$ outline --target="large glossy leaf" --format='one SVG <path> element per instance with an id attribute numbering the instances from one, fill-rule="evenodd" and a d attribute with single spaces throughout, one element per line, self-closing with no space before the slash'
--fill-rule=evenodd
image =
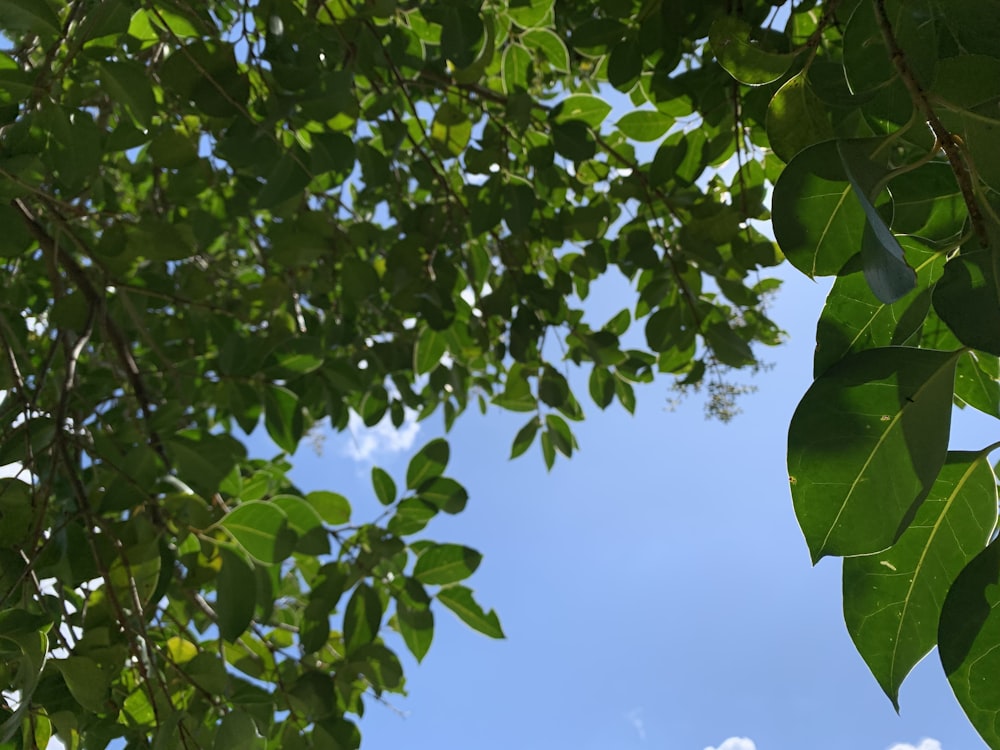
<path id="1" fill-rule="evenodd" d="M 844 172 L 836 142 L 823 142 L 815 145 L 797 154 L 783 171 L 775 186 L 772 203 L 774 216 L 773 225 L 776 240 L 790 262 L 809 277 L 838 274 L 850 258 L 860 252 L 866 217 Z"/>
<path id="2" fill-rule="evenodd" d="M 814 562 L 826 555 L 872 554 L 888 547 L 902 534 L 932 486 L 947 454 L 955 370 L 960 353 L 890 347 L 864 351 L 847 357 L 818 378 L 800 401 L 790 424 L 788 444 L 788 471 L 795 510 Z"/>
<path id="3" fill-rule="evenodd" d="M 1000 667 L 1000 650 L 996 647 L 1000 639 L 1000 540 L 995 540 L 962 571 L 948 593 L 943 606 L 938 632 L 938 646 L 941 663 L 961 707 L 989 747 L 1000 747 L 1000 684 L 995 677 Z"/>
<path id="4" fill-rule="evenodd" d="M 996 481 L 986 453 L 952 452 L 948 457 L 929 494 L 918 510 L 912 523 L 892 547 L 879 554 L 849 558 L 844 561 L 843 584 L 845 621 L 855 643 L 881 686 L 898 710 L 898 690 L 909 670 L 933 648 L 937 641 L 937 625 L 945 598 L 952 583 L 964 567 L 987 543 L 997 517 L 997 494 Z"/>
<path id="5" fill-rule="evenodd" d="M 800 72 L 788 80 L 771 100 L 768 107 L 766 120 L 768 139 L 776 154 L 786 162 L 790 162 L 798 154 L 810 146 L 832 139 L 834 134 L 829 115 L 824 104 L 815 93 L 805 72 Z"/>

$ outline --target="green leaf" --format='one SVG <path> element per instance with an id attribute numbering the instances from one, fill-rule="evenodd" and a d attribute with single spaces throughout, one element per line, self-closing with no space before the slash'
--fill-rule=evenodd
<path id="1" fill-rule="evenodd" d="M 216 597 L 215 608 L 218 619 L 217 623 L 221 637 L 231 643 L 235 642 L 246 630 L 252 620 L 256 604 L 254 593 L 256 589 L 256 579 L 252 567 L 240 556 L 224 548 L 220 548 L 219 553 L 221 557 L 222 565 L 216 580 Z"/>
<path id="2" fill-rule="evenodd" d="M 1000 356 L 1000 276 L 997 272 L 997 258 L 1000 251 L 1000 228 L 990 227 L 990 248 L 981 248 L 975 237 L 963 245 L 961 252 L 945 263 L 944 272 L 934 289 L 933 302 L 935 311 L 964 345 Z"/>
<path id="3" fill-rule="evenodd" d="M 454 544 L 437 544 L 424 550 L 420 555 L 414 568 L 413 575 L 420 582 L 427 585 L 445 585 L 458 582 L 472 575 L 478 567 L 482 559 L 482 555 L 474 549 Z"/>
<path id="4" fill-rule="evenodd" d="M 178 435 L 165 440 L 165 449 L 177 472 L 178 478 L 202 496 L 208 498 L 218 491 L 219 486 L 233 468 L 245 455 L 245 447 L 229 435 L 202 435 L 198 436 Z"/>
<path id="5" fill-rule="evenodd" d="M 472 590 L 460 585 L 454 585 L 440 590 L 436 596 L 437 600 L 453 612 L 465 623 L 479 632 L 493 638 L 505 638 L 498 618 L 494 611 L 484 612 L 480 606 L 474 601 Z"/>
<path id="6" fill-rule="evenodd" d="M 767 111 L 766 122 L 767 137 L 774 152 L 786 163 L 792 162 L 796 155 L 813 145 L 833 138 L 835 134 L 824 104 L 814 92 L 804 71 L 790 78 L 771 100 Z"/>
<path id="7" fill-rule="evenodd" d="M 264 390 L 265 424 L 268 434 L 275 443 L 285 452 L 291 454 L 295 452 L 304 430 L 301 411 L 297 395 L 285 386 L 271 385 Z"/>
<path id="8" fill-rule="evenodd" d="M 1000 665 L 1000 650 L 996 647 L 1000 639 L 1000 541 L 994 539 L 960 574 L 948 593 L 943 605 L 938 631 L 938 646 L 941 663 L 959 703 L 973 725 L 990 748 L 1000 746 L 1000 685 L 995 678 Z"/>
<path id="9" fill-rule="evenodd" d="M 845 559 L 843 573 L 844 611 L 847 627 L 856 646 L 881 686 L 898 710 L 898 690 L 907 674 L 937 643 L 937 625 L 948 590 L 965 565 L 985 546 L 996 522 L 998 497 L 995 478 L 986 453 L 951 452 L 948 457 L 928 496 L 918 510 L 912 524 L 892 547 L 878 554 Z"/>
<path id="10" fill-rule="evenodd" d="M 838 141 L 837 146 L 845 172 L 866 216 L 867 221 L 863 234 L 861 251 L 862 263 L 865 276 L 876 297 L 886 304 L 892 304 L 915 288 L 917 280 L 915 270 L 908 265 L 901 246 L 876 209 L 869 196 L 873 189 L 872 179 L 866 179 L 867 174 L 880 172 L 879 168 L 868 161 L 868 147 L 857 141 Z"/>
<path id="11" fill-rule="evenodd" d="M 559 36 L 549 29 L 538 28 L 527 31 L 521 35 L 521 42 L 526 47 L 540 52 L 554 69 L 561 72 L 570 72 L 570 62 L 569 53 L 565 43 Z"/>
<path id="12" fill-rule="evenodd" d="M 108 708 L 110 682 L 105 671 L 99 668 L 98 664 L 90 658 L 79 656 L 72 656 L 54 661 L 54 666 L 58 668 L 69 691 L 73 697 L 84 709 L 96 713 L 104 713 Z"/>
<path id="13" fill-rule="evenodd" d="M 428 326 L 423 329 L 414 346 L 414 370 L 417 375 L 422 375 L 428 373 L 439 365 L 442 358 L 447 351 L 447 338 L 445 334 Z"/>
<path id="14" fill-rule="evenodd" d="M 428 608 L 415 608 L 407 606 L 401 602 L 397 602 L 397 619 L 401 635 L 408 648 L 419 663 L 429 650 L 433 637 L 434 620 L 432 611 Z"/>
<path id="15" fill-rule="evenodd" d="M 901 244 L 917 275 L 917 288 L 889 306 L 875 298 L 863 273 L 859 270 L 841 275 L 834 283 L 820 317 L 817 329 L 817 344 L 814 357 L 814 376 L 818 376 L 849 353 L 868 349 L 906 343 L 923 322 L 929 309 L 931 300 L 931 288 L 940 276 L 944 266 L 945 254 L 931 252 L 927 247 L 912 239 L 902 238 Z"/>
<path id="16" fill-rule="evenodd" d="M 810 277 L 838 274 L 849 259 L 861 250 L 866 217 L 843 170 L 836 143 L 828 142 L 815 145 L 796 155 L 784 170 L 775 185 L 772 202 L 774 235 L 781 249 L 791 264 Z"/>
<path id="17" fill-rule="evenodd" d="M 362 583 L 357 586 L 352 594 L 345 611 L 344 620 L 344 641 L 346 650 L 349 654 L 357 649 L 374 641 L 379 629 L 383 612 L 381 600 L 377 592 L 369 586 Z"/>
<path id="18" fill-rule="evenodd" d="M 589 392 L 596 405 L 604 409 L 613 401 L 615 393 L 615 378 L 607 368 L 599 365 L 595 365 L 592 370 L 589 379 Z"/>
<path id="19" fill-rule="evenodd" d="M 316 511 L 325 523 L 332 525 L 341 525 L 349 522 L 351 514 L 351 506 L 348 500 L 342 495 L 328 491 L 314 491 L 307 494 L 305 499 Z"/>
<path id="20" fill-rule="evenodd" d="M 442 475 L 448 463 L 450 452 L 449 446 L 446 440 L 442 438 L 436 438 L 422 447 L 409 463 L 407 470 L 407 489 L 417 490 L 426 480 Z"/>
<path id="21" fill-rule="evenodd" d="M 721 66 L 739 82 L 750 85 L 762 85 L 778 80 L 788 69 L 795 58 L 795 54 L 771 52 L 765 49 L 752 36 L 753 29 L 749 24 L 733 15 L 722 15 L 714 21 L 709 32 L 709 42 Z"/>
<path id="22" fill-rule="evenodd" d="M 389 505 L 395 502 L 397 491 L 396 484 L 388 473 L 378 467 L 372 466 L 371 477 L 374 490 L 377 498 L 382 505 Z"/>
<path id="23" fill-rule="evenodd" d="M 540 27 L 551 22 L 554 4 L 554 0 L 513 0 L 509 3 L 507 11 L 514 23 L 523 28 L 530 29 Z"/>
<path id="24" fill-rule="evenodd" d="M 418 498 L 421 502 L 429 504 L 440 510 L 450 514 L 455 514 L 464 510 L 468 500 L 468 494 L 464 487 L 455 480 L 445 477 L 438 477 L 422 484 L 419 490 Z"/>
<path id="25" fill-rule="evenodd" d="M 213 750 L 241 750 L 245 748 L 252 750 L 265 747 L 265 739 L 258 734 L 255 723 L 249 714 L 239 709 L 226 714 L 219 723 L 214 739 Z"/>
<path id="26" fill-rule="evenodd" d="M 139 63 L 133 61 L 100 63 L 101 81 L 113 98 L 126 107 L 138 127 L 145 128 L 149 126 L 156 109 L 156 100 L 145 68 Z"/>
<path id="27" fill-rule="evenodd" d="M 532 63 L 531 54 L 522 46 L 518 44 L 510 44 L 504 50 L 501 61 L 501 72 L 504 92 L 509 95 L 518 93 L 520 91 L 525 91 L 529 88 L 528 73 Z"/>
<path id="28" fill-rule="evenodd" d="M 444 155 L 459 156 L 466 148 L 471 137 L 472 129 L 472 122 L 467 114 L 461 108 L 446 102 L 439 107 L 431 124 L 430 134 L 432 139 L 438 143 Z"/>
<path id="29" fill-rule="evenodd" d="M 441 24 L 442 28 L 440 42 L 442 53 L 459 68 L 465 68 L 475 61 L 484 33 L 484 26 L 479 14 L 475 8 L 461 5 L 452 5 L 435 9 L 434 20 Z"/>
<path id="30" fill-rule="evenodd" d="M 537 416 L 530 419 L 518 432 L 513 442 L 510 458 L 513 459 L 525 453 L 533 442 L 540 426 L 540 422 Z"/>
<path id="31" fill-rule="evenodd" d="M 849 555 L 877 553 L 892 545 L 909 525 L 919 505 L 930 491 L 947 453 L 955 370 L 960 353 L 892 347 L 864 351 L 849 356 L 817 378 L 800 402 L 790 424 L 788 443 L 788 471 L 795 510 L 814 562 L 827 555 Z"/>
<path id="32" fill-rule="evenodd" d="M 624 135 L 635 140 L 645 142 L 659 140 L 674 123 L 674 117 L 655 110 L 642 110 L 629 113 L 618 120 L 616 126 Z"/>
<path id="33" fill-rule="evenodd" d="M 562 100 L 554 112 L 554 121 L 560 124 L 574 120 L 580 121 L 595 129 L 599 128 L 612 109 L 611 105 L 601 98 L 590 94 L 573 94 Z"/>
<path id="34" fill-rule="evenodd" d="M 280 532 L 286 527 L 287 519 L 285 512 L 275 505 L 265 501 L 250 501 L 239 505 L 224 516 L 219 523 L 246 552 L 256 559 L 264 563 L 274 563 L 283 559 L 282 550 L 278 544 Z"/>
<path id="35" fill-rule="evenodd" d="M 0 26 L 6 31 L 26 31 L 43 35 L 58 35 L 61 30 L 61 25 L 58 15 L 48 0 L 0 0 Z"/>

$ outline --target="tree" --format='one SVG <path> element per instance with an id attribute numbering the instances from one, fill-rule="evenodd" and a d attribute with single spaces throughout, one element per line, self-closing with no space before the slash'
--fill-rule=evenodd
<path id="1" fill-rule="evenodd" d="M 448 442 L 436 438 L 416 453 L 403 478 L 373 469 L 372 489 L 387 511 L 378 523 L 351 522 L 349 500 L 332 492 L 302 493 L 286 478 L 295 449 L 318 426 L 442 415 L 447 429 L 470 403 L 525 413 L 512 458 L 538 442 L 547 465 L 577 448 L 570 425 L 584 413 L 558 362 L 588 367 L 590 400 L 635 409 L 632 384 L 671 374 L 681 388 L 707 387 L 710 411 L 725 418 L 734 410 L 727 369 L 757 366 L 755 347 L 781 342 L 765 304 L 778 282 L 757 275 L 784 257 L 761 228 L 773 184 L 774 232 L 785 258 L 806 273 L 839 275 L 820 323 L 816 381 L 791 424 L 789 456 L 796 508 L 813 554 L 853 555 L 845 567 L 845 604 L 857 645 L 892 699 L 907 668 L 937 640 L 958 697 L 989 744 L 1000 747 L 990 712 L 1000 697 L 975 669 L 1000 636 L 985 594 L 999 573 L 990 540 L 996 520 L 996 480 L 983 454 L 947 454 L 947 428 L 952 398 L 1000 416 L 995 280 L 992 134 L 997 36 L 970 0 L 801 2 L 500 0 L 417 3 L 392 0 L 143 0 L 0 0 L 0 25 L 10 45 L 0 58 L 0 157 L 3 278 L 0 465 L 20 464 L 20 474 L 0 480 L 0 639 L 7 710 L 0 737 L 8 747 L 44 746 L 53 730 L 70 746 L 102 747 L 119 736 L 133 747 L 358 747 L 364 701 L 403 688 L 402 668 L 380 634 L 393 628 L 418 660 L 427 653 L 442 606 L 485 635 L 503 637 L 499 619 L 463 583 L 481 561 L 477 551 L 422 536 L 436 514 L 462 512 L 468 496 L 447 471 Z M 615 270 L 631 281 L 636 302 L 598 328 L 584 318 L 590 285 Z M 271 461 L 247 459 L 244 436 L 262 428 L 282 453 Z M 873 617 L 873 597 L 896 597 L 902 564 L 914 572 L 904 605 Z M 646 349 L 623 348 L 621 335 L 641 323 Z M 938 634 L 926 632 L 949 588 Z"/>

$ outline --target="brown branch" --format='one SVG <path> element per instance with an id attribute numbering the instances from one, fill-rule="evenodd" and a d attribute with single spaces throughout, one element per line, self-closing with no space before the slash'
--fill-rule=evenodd
<path id="1" fill-rule="evenodd" d="M 909 93 L 914 106 L 920 111 L 948 160 L 956 179 L 966 205 L 974 231 L 982 246 L 987 246 L 989 242 L 988 235 L 980 206 L 976 200 L 974 187 L 968 166 L 958 140 L 944 125 L 933 108 L 896 38 L 885 8 L 885 0 L 873 0 L 877 22 L 892 62 Z"/>

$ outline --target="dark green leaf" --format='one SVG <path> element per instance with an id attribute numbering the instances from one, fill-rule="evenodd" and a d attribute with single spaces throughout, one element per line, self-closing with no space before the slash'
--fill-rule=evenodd
<path id="1" fill-rule="evenodd" d="M 366 584 L 359 584 L 353 593 L 346 608 L 344 618 L 344 642 L 348 653 L 372 642 L 378 633 L 383 612 L 381 600 L 376 591 Z"/>
<path id="2" fill-rule="evenodd" d="M 513 442 L 510 458 L 513 459 L 525 453 L 533 442 L 538 431 L 540 424 L 538 417 L 533 417 L 519 430 Z"/>
<path id="3" fill-rule="evenodd" d="M 918 510 L 912 524 L 892 547 L 876 555 L 847 558 L 844 563 L 843 579 L 845 620 L 854 642 L 882 687 L 898 710 L 898 690 L 907 674 L 937 643 L 937 625 L 946 594 L 961 570 L 986 544 L 998 516 L 996 479 L 985 454 L 952 452 L 948 457 L 928 496 Z"/>
<path id="4" fill-rule="evenodd" d="M 376 496 L 381 504 L 385 505 L 389 505 L 395 502 L 397 491 L 395 483 L 389 474 L 378 467 L 372 467 L 371 476 L 373 486 Z"/>
<path id="5" fill-rule="evenodd" d="M 216 582 L 216 600 L 215 604 L 220 634 L 224 639 L 232 643 L 246 630 L 252 620 L 256 604 L 254 594 L 256 587 L 254 571 L 244 559 L 228 550 L 221 548 L 219 552 L 222 563 Z"/>
<path id="6" fill-rule="evenodd" d="M 472 575 L 478 567 L 482 559 L 482 554 L 470 548 L 453 544 L 437 544 L 423 551 L 417 561 L 413 573 L 416 579 L 425 585 L 445 585 L 458 582 Z"/>
<path id="7" fill-rule="evenodd" d="M 431 441 L 421 448 L 409 463 L 407 470 L 407 487 L 414 490 L 419 488 L 426 480 L 439 476 L 443 473 L 448 463 L 450 452 L 449 446 L 446 440 L 442 438 L 438 438 Z"/>
<path id="8" fill-rule="evenodd" d="M 849 555 L 877 553 L 891 545 L 906 529 L 946 459 L 955 371 L 959 353 L 889 347 L 864 351 L 848 356 L 817 379 L 799 403 L 789 428 L 788 451 L 789 479 L 796 513 L 814 561 L 830 554 Z"/>
<path id="9" fill-rule="evenodd" d="M 486 612 L 474 601 L 472 590 L 460 585 L 453 585 L 439 591 L 435 598 L 456 614 L 461 620 L 474 629 L 492 638 L 505 638 L 498 617 L 492 610 Z"/>

